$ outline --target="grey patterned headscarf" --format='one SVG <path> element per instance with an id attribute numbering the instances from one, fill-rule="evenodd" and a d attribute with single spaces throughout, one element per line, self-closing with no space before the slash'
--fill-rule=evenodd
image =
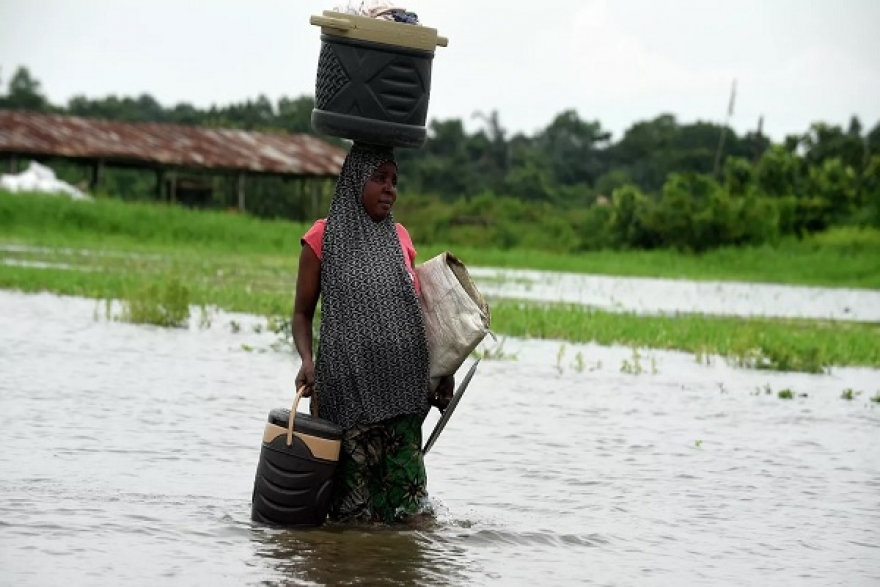
<path id="1" fill-rule="evenodd" d="M 359 424 L 374 423 L 403 414 L 427 414 L 429 373 L 427 341 L 422 313 L 412 280 L 405 266 L 403 253 L 392 215 L 377 223 L 369 217 L 362 204 L 364 184 L 379 166 L 394 159 L 392 149 L 354 144 L 344 163 L 331 204 L 323 239 L 321 278 L 322 313 L 316 367 L 316 390 L 319 416 L 347 428 Z"/>

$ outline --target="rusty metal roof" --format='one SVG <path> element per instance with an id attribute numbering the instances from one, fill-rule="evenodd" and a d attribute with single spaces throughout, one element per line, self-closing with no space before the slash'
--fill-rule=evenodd
<path id="1" fill-rule="evenodd" d="M 22 111 L 0 110 L 0 152 L 26 156 L 50 156 L 94 160 L 101 159 L 109 163 L 242 171 L 257 173 L 310 176 L 335 176 L 339 174 L 346 154 L 343 150 L 307 134 L 271 133 L 159 123 L 122 122 L 60 115 L 50 115 Z"/>

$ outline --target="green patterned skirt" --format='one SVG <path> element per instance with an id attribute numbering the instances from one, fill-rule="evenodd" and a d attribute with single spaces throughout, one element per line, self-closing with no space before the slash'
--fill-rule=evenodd
<path id="1" fill-rule="evenodd" d="M 344 432 L 340 456 L 335 475 L 333 494 L 329 516 L 333 521 L 377 521 L 385 523 L 397 522 L 428 511 L 427 480 L 421 448 L 423 417 L 418 415 L 402 415 L 376 424 L 358 425 Z"/>

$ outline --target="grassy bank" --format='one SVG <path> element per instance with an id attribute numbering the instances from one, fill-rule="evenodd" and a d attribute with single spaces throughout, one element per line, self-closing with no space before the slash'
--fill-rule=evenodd
<path id="1" fill-rule="evenodd" d="M 698 256 L 670 251 L 607 251 L 569 255 L 530 250 L 489 250 L 470 247 L 465 243 L 426 243 L 413 234 L 423 260 L 445 249 L 453 251 L 469 265 L 540 269 L 625 276 L 665 277 L 698 280 L 725 280 L 880 289 L 880 232 L 840 229 L 802 241 L 788 240 L 777 246 L 714 250 Z M 41 246 L 171 253 L 184 249 L 228 255 L 297 256 L 299 239 L 308 225 L 279 221 L 263 221 L 229 212 L 207 212 L 160 205 L 125 203 L 118 200 L 99 200 L 92 203 L 73 202 L 62 198 L 13 195 L 0 192 L 0 240 Z"/>
<path id="2" fill-rule="evenodd" d="M 542 305 L 501 302 L 492 305 L 492 317 L 502 332 L 519 337 L 564 340 L 574 342 L 590 342 L 693 352 L 697 361 L 709 361 L 712 355 L 725 357 L 737 366 L 759 369 L 821 373 L 830 365 L 859 365 L 880 367 L 880 325 L 802 320 L 748 319 L 691 315 L 667 316 L 641 316 L 612 313 L 573 305 Z"/>

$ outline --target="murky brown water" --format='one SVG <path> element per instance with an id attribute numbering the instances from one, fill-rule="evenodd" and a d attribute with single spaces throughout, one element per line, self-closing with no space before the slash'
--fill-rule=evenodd
<path id="1" fill-rule="evenodd" d="M 559 343 L 508 340 L 504 348 L 516 361 L 484 361 L 452 421 L 427 458 L 430 490 L 440 513 L 435 525 L 417 530 L 333 527 L 307 532 L 271 530 L 251 524 L 249 502 L 265 417 L 271 408 L 288 405 L 297 364 L 290 354 L 269 350 L 273 336 L 255 333 L 242 316 L 240 333 L 229 329 L 230 317 L 216 317 L 211 328 L 177 332 L 105 321 L 92 301 L 0 292 L 0 584 L 21 586 L 182 585 L 744 585 L 878 585 L 880 573 L 880 406 L 867 399 L 880 389 L 880 371 L 837 368 L 828 376 L 753 372 L 696 363 L 691 355 L 645 351 L 639 359 L 642 375 L 621 373 L 621 365 L 635 363 L 631 350 L 569 345 L 559 360 Z M 865 392 L 852 401 L 840 399 L 845 388 Z M 792 388 L 795 400 L 779 400 L 776 390 Z"/>

